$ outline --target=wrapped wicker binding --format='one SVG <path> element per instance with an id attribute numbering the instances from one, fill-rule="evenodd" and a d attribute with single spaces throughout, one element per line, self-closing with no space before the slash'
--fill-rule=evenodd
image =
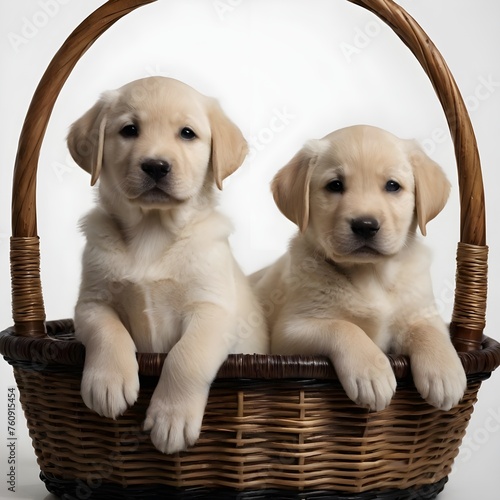
<path id="1" fill-rule="evenodd" d="M 480 384 L 500 363 L 500 345 L 483 335 L 486 302 L 487 248 L 485 242 L 485 208 L 480 164 L 474 133 L 460 93 L 442 57 L 416 22 L 392 0 L 350 0 L 380 16 L 413 52 L 428 75 L 445 110 L 456 151 L 461 207 L 461 232 L 457 256 L 457 276 L 451 334 L 468 376 L 468 388 L 461 404 L 446 413 L 432 407 L 421 398 L 413 385 L 408 359 L 400 356 L 389 357 L 398 380 L 398 389 L 389 408 L 372 413 L 350 402 L 336 378 L 334 370 L 327 358 L 290 356 L 231 355 L 221 368 L 211 390 L 199 442 L 186 452 L 168 456 L 157 451 L 141 428 L 147 406 L 159 376 L 165 354 L 138 354 L 142 389 L 138 402 L 117 420 L 105 419 L 87 408 L 80 398 L 80 381 L 85 353 L 82 345 L 73 338 L 72 320 L 46 321 L 40 279 L 39 244 L 36 225 L 36 174 L 40 147 L 54 103 L 70 71 L 89 46 L 121 16 L 154 0 L 110 0 L 85 20 L 70 36 L 51 62 L 34 95 L 21 135 L 14 173 L 11 254 L 14 326 L 0 333 L 0 351 L 14 369 L 22 403 L 43 479 L 51 492 L 66 498 L 136 499 L 153 498 L 224 498 L 433 499 L 443 488 L 467 426 Z"/>

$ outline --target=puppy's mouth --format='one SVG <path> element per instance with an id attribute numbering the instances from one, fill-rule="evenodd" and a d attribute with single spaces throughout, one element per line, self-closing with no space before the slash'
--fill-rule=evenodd
<path id="1" fill-rule="evenodd" d="M 351 252 L 351 255 L 358 256 L 381 256 L 384 254 L 378 250 L 377 249 L 367 245 L 364 245 L 359 247 Z"/>
<path id="2" fill-rule="evenodd" d="M 166 192 L 157 186 L 156 186 L 139 194 L 138 196 L 131 198 L 131 202 L 132 201 L 141 205 L 151 206 L 162 205 L 177 205 L 183 201 L 179 199 Z"/>
<path id="3" fill-rule="evenodd" d="M 375 262 L 388 256 L 388 254 L 382 250 L 379 249 L 375 246 L 364 244 L 349 246 L 340 249 L 338 247 L 331 257 L 333 261 L 340 262 L 362 263 Z"/>

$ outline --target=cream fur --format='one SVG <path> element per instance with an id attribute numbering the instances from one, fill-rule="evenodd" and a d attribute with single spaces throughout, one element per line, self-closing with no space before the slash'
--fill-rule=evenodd
<path id="1" fill-rule="evenodd" d="M 215 210 L 214 182 L 221 188 L 223 179 L 241 165 L 247 149 L 240 131 L 223 113 L 217 103 L 177 80 L 155 77 L 136 81 L 103 96 L 99 102 L 72 126 L 67 141 L 74 160 L 92 175 L 93 181 L 99 179 L 97 207 L 84 218 L 82 225 L 87 241 L 84 253 L 81 289 L 75 312 L 76 335 L 87 348 L 81 391 L 86 405 L 105 417 L 116 418 L 137 400 L 139 383 L 136 352 L 169 352 L 148 409 L 144 427 L 150 431 L 153 443 L 162 452 L 173 453 L 184 449 L 198 439 L 210 384 L 229 353 L 264 353 L 268 351 L 268 338 L 262 313 L 246 279 L 233 257 L 228 242 L 231 226 L 227 219 Z M 168 162 L 171 170 L 163 177 L 154 181 L 140 166 L 150 159 Z M 126 125 L 135 125 L 139 131 L 137 137 L 124 137 L 120 132 Z M 187 141 L 180 134 L 184 127 L 190 127 L 197 135 Z"/>
<path id="2" fill-rule="evenodd" d="M 381 410 L 389 404 L 396 387 L 396 380 L 384 353 L 391 352 L 409 355 L 416 388 L 430 404 L 446 410 L 457 404 L 463 395 L 466 384 L 465 374 L 450 340 L 448 331 L 436 308 L 429 274 L 430 254 L 416 236 L 417 223 L 425 234 L 425 225 L 444 207 L 449 191 L 449 184 L 440 168 L 414 142 L 402 140 L 376 127 L 354 126 L 334 132 L 319 141 L 311 141 L 275 176 L 272 188 L 278 208 L 301 229 L 290 244 L 289 251 L 274 264 L 254 274 L 251 278 L 262 303 L 271 333 L 272 353 L 291 354 L 320 354 L 329 356 L 348 395 L 355 402 L 374 410 Z M 351 226 L 354 219 L 373 218 L 381 225 L 373 238 L 364 239 L 355 234 Z M 333 192 L 325 187 L 333 181 L 342 181 L 343 192 Z M 401 188 L 393 192 L 387 189 L 387 181 L 396 181 Z M 301 187 L 299 180 L 310 184 Z"/>

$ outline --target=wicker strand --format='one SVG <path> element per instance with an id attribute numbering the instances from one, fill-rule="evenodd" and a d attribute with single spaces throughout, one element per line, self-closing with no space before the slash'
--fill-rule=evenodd
<path id="1" fill-rule="evenodd" d="M 40 337 L 45 336 L 45 312 L 43 298 L 41 290 L 39 237 L 11 237 L 11 264 L 12 286 L 12 304 L 13 316 L 16 326 L 16 334 L 27 335 L 34 337 Z"/>
<path id="2" fill-rule="evenodd" d="M 456 347 L 462 350 L 473 350 L 478 348 L 480 343 L 477 339 L 485 326 L 485 319 L 487 296 L 487 268 L 488 246 L 478 246 L 459 243 L 457 250 L 457 265 L 455 299 L 452 321 L 452 330 Z"/>

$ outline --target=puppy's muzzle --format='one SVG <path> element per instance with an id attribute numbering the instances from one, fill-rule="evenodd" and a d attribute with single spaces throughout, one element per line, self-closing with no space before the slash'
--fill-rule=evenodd
<path id="1" fill-rule="evenodd" d="M 149 159 L 141 163 L 141 169 L 152 179 L 157 182 L 163 178 L 169 173 L 171 169 L 171 165 L 167 162 L 162 160 Z"/>
<path id="2" fill-rule="evenodd" d="M 354 234 L 366 240 L 373 238 L 380 229 L 380 225 L 379 221 L 371 217 L 359 217 L 361 218 L 356 218 L 351 221 L 351 229 Z"/>

